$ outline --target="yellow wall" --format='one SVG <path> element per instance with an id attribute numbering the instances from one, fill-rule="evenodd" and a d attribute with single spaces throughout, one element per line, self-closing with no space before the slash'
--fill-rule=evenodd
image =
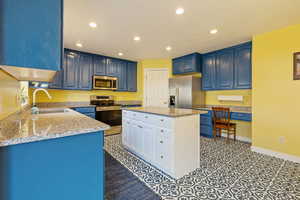
<path id="1" fill-rule="evenodd" d="M 145 60 L 138 62 L 137 71 L 137 85 L 138 87 L 137 92 L 117 92 L 97 90 L 88 91 L 68 90 L 57 90 L 49 89 L 49 92 L 53 99 L 49 100 L 45 94 L 41 92 L 37 94 L 37 102 L 57 102 L 80 101 L 89 101 L 90 95 L 114 95 L 116 98 L 116 100 L 143 100 L 143 74 L 144 68 L 168 68 L 170 72 L 170 77 L 172 74 L 172 65 L 170 59 L 157 59 L 153 60 Z M 32 97 L 32 91 L 34 90 L 30 89 L 30 97 Z"/>
<path id="2" fill-rule="evenodd" d="M 0 69 L 0 120 L 17 111 L 21 109 L 21 105 L 19 100 L 18 99 L 19 89 L 20 87 L 19 82 L 7 74 Z"/>
<path id="3" fill-rule="evenodd" d="M 253 65 L 252 69 L 253 77 L 252 105 L 253 109 L 253 121 L 252 126 L 253 146 L 264 148 L 279 152 L 300 156 L 300 128 L 299 124 L 300 116 L 300 80 L 293 80 L 293 52 L 300 52 L 300 24 L 271 32 L 255 36 L 253 39 Z M 278 141 L 280 136 L 285 137 L 285 143 L 282 144 Z"/>

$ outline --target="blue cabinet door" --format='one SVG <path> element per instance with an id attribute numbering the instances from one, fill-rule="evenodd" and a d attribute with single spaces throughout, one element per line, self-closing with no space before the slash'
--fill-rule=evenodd
<path id="1" fill-rule="evenodd" d="M 217 85 L 216 88 L 219 89 L 233 89 L 233 85 L 234 65 L 233 59 L 234 57 L 234 53 L 233 49 L 227 49 L 225 50 L 224 50 L 217 52 L 216 59 L 216 81 Z"/>
<path id="2" fill-rule="evenodd" d="M 49 88 L 52 89 L 61 89 L 63 85 L 63 70 L 59 70 L 61 71 L 57 71 L 53 79 L 49 84 Z"/>
<path id="3" fill-rule="evenodd" d="M 106 75 L 106 71 L 107 61 L 106 57 L 98 55 L 94 55 L 93 61 L 94 71 L 94 75 Z"/>
<path id="4" fill-rule="evenodd" d="M 92 55 L 88 54 L 80 53 L 79 62 L 78 74 L 79 76 L 78 89 L 87 90 L 91 90 L 92 88 L 92 72 L 93 62 L 92 64 L 93 59 Z"/>
<path id="5" fill-rule="evenodd" d="M 118 77 L 120 74 L 120 69 L 119 64 L 120 66 L 120 60 L 118 59 L 108 58 L 107 60 L 106 75 L 109 76 L 114 76 Z"/>
<path id="6" fill-rule="evenodd" d="M 23 1 L 17 0 L 1 0 L 0 3 L 1 34 L 0 41 L 0 47 L 1 51 L 0 56 L 0 65 L 42 69 L 53 70 L 57 71 L 60 70 L 62 65 L 63 49 L 62 41 L 63 37 L 63 0 L 27 0 Z"/>
<path id="7" fill-rule="evenodd" d="M 173 74 L 184 74 L 189 73 L 200 72 L 202 71 L 201 66 L 201 55 L 198 53 L 194 53 L 192 54 L 186 55 L 172 60 L 173 70 Z"/>
<path id="8" fill-rule="evenodd" d="M 173 62 L 173 74 L 179 74 L 183 73 L 183 67 L 182 67 L 184 64 L 184 59 L 180 58 L 176 58 L 178 59 L 173 59 L 172 64 Z"/>
<path id="9" fill-rule="evenodd" d="M 202 73 L 202 90 L 211 90 L 215 89 L 216 85 L 215 83 L 216 79 L 216 64 L 215 66 L 216 60 L 216 54 L 205 54 L 207 55 L 203 55 Z"/>
<path id="10" fill-rule="evenodd" d="M 78 75 L 79 61 L 79 57 L 80 57 L 79 53 L 70 51 L 65 51 L 65 64 L 63 67 L 64 73 L 63 88 L 66 89 L 77 89 L 78 87 Z"/>
<path id="11" fill-rule="evenodd" d="M 234 71 L 235 76 L 234 81 L 234 88 L 237 89 L 251 89 L 251 78 L 252 80 L 251 72 L 252 68 L 251 70 L 252 63 L 251 65 L 251 44 L 247 44 L 239 47 L 235 49 L 235 55 L 234 60 L 235 64 Z"/>
<path id="12" fill-rule="evenodd" d="M 125 61 L 119 61 L 118 64 L 119 71 L 118 69 L 119 73 L 120 72 L 118 76 L 118 89 L 116 90 L 121 91 L 127 91 L 127 62 Z"/>
<path id="13" fill-rule="evenodd" d="M 127 85 L 128 91 L 132 92 L 136 92 L 137 90 L 137 63 L 135 62 L 128 62 L 127 65 Z"/>

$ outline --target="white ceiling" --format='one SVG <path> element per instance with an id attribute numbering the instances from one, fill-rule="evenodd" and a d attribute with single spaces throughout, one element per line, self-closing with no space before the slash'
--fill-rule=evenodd
<path id="1" fill-rule="evenodd" d="M 162 58 L 171 58 L 194 52 L 198 52 L 202 53 L 218 49 L 250 40 L 253 35 L 266 32 L 293 24 L 300 23 L 300 0 L 65 0 L 64 13 L 64 39 L 65 47 L 95 53 L 116 57 L 118 57 L 118 51 L 125 54 L 121 57 L 134 60 Z M 184 15 L 176 15 L 175 11 L 177 7 L 181 7 L 185 9 Z M 91 29 L 88 24 L 92 21 L 96 22 L 98 25 L 96 29 Z M 215 27 L 220 31 L 216 35 L 212 35 L 208 32 Z M 133 41 L 133 37 L 137 35 L 141 37 L 141 41 L 137 42 Z M 77 48 L 75 44 L 78 40 L 83 44 L 83 48 Z M 173 48 L 169 53 L 164 48 L 169 45 Z"/>

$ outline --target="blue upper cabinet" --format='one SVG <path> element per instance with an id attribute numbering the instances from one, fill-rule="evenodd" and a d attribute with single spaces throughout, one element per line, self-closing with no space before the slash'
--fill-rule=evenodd
<path id="1" fill-rule="evenodd" d="M 119 71 L 118 80 L 118 89 L 116 90 L 121 91 L 127 91 L 127 62 L 125 61 L 119 61 L 118 64 Z"/>
<path id="2" fill-rule="evenodd" d="M 246 45 L 243 45 L 236 48 L 235 55 L 234 60 L 235 58 L 235 65 L 234 72 L 235 76 L 234 83 L 234 87 L 237 89 L 248 89 L 252 88 L 251 81 L 252 77 L 251 58 L 251 54 L 252 50 L 251 43 L 247 43 Z"/>
<path id="3" fill-rule="evenodd" d="M 92 85 L 93 65 L 93 58 L 91 55 L 83 53 L 80 53 L 79 61 L 78 76 L 79 81 L 78 82 L 78 89 L 86 90 L 90 90 L 92 89 Z"/>
<path id="4" fill-rule="evenodd" d="M 63 88 L 66 89 L 77 89 L 78 87 L 78 80 L 79 62 L 80 54 L 76 52 L 68 51 L 68 49 L 65 53 L 65 64 L 63 68 L 64 72 Z"/>
<path id="5" fill-rule="evenodd" d="M 127 87 L 128 91 L 132 92 L 136 92 L 137 90 L 137 63 L 135 62 L 128 62 L 127 65 Z"/>
<path id="6" fill-rule="evenodd" d="M 233 87 L 233 74 L 234 66 L 233 59 L 234 51 L 231 49 L 228 49 L 221 51 L 216 54 L 216 87 L 219 89 L 232 89 Z"/>
<path id="7" fill-rule="evenodd" d="M 119 77 L 120 75 L 120 61 L 119 59 L 109 58 L 107 60 L 106 75 L 109 76 L 114 76 Z"/>
<path id="8" fill-rule="evenodd" d="M 220 50 L 208 53 L 203 55 L 203 59 L 202 88 L 204 90 L 220 90 L 243 89 L 250 89 L 251 87 L 251 42 L 246 43 Z"/>
<path id="9" fill-rule="evenodd" d="M 106 75 L 107 59 L 106 57 L 99 55 L 94 55 L 93 61 L 94 71 L 94 75 Z"/>
<path id="10" fill-rule="evenodd" d="M 201 55 L 198 53 L 195 53 L 191 54 L 177 58 L 175 58 L 172 60 L 173 70 L 173 74 L 185 74 L 189 73 L 200 72 L 202 71 L 201 62 Z"/>
<path id="11" fill-rule="evenodd" d="M 36 69 L 42 69 L 58 71 L 61 69 L 63 57 L 63 47 L 62 43 L 63 39 L 63 0 L 28 0 L 24 1 L 16 0 L 0 0 L 0 7 L 1 30 L 0 45 L 0 65 L 17 68 L 18 67 L 22 67 Z M 23 70 L 19 68 L 15 70 Z"/>
<path id="12" fill-rule="evenodd" d="M 56 74 L 50 83 L 49 86 L 50 89 L 60 89 L 83 90 L 92 90 L 93 80 L 93 75 L 112 76 L 118 78 L 118 87 L 117 91 L 128 91 L 135 92 L 137 89 L 137 63 L 132 61 L 125 60 L 87 53 L 81 52 L 74 50 L 69 49 L 65 49 L 64 56 L 64 62 L 63 69 Z"/>
<path id="13" fill-rule="evenodd" d="M 59 70 L 61 71 L 57 71 L 54 77 L 50 83 L 49 84 L 49 88 L 52 89 L 59 89 L 63 87 L 63 79 L 64 77 L 63 70 Z"/>
<path id="14" fill-rule="evenodd" d="M 203 55 L 202 74 L 202 89 L 205 90 L 210 90 L 214 88 L 215 88 L 216 80 L 215 81 L 216 67 L 216 54 L 205 54 Z"/>

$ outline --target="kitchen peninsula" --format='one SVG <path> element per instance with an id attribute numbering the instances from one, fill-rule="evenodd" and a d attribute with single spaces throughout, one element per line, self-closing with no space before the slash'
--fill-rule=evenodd
<path id="1" fill-rule="evenodd" d="M 103 131 L 109 129 L 109 126 L 68 108 L 50 108 L 48 109 L 40 109 L 40 114 L 31 114 L 29 110 L 14 114 L 4 120 L 0 121 L 0 199 L 11 200 L 27 199 L 36 200 L 68 199 L 79 200 L 85 199 L 94 200 L 103 199 L 104 193 L 103 182 L 104 174 Z"/>
<path id="2" fill-rule="evenodd" d="M 207 111 L 194 110 L 190 109 L 166 108 L 146 107 L 141 107 L 137 108 L 127 108 L 123 109 L 123 123 L 122 140 L 123 144 L 127 149 L 167 174 L 174 178 L 179 178 L 194 170 L 200 166 L 200 141 L 199 137 L 200 127 L 200 114 L 205 114 Z"/>

